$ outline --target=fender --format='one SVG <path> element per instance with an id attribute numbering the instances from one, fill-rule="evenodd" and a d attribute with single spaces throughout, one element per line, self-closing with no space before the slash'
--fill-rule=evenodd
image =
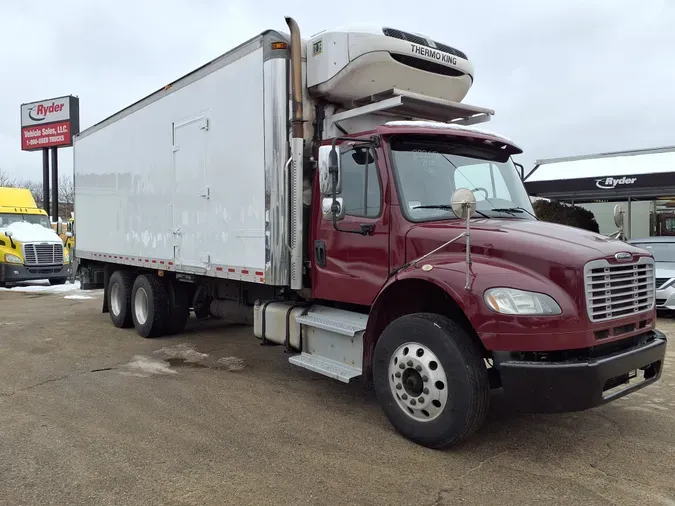
<path id="1" fill-rule="evenodd" d="M 422 261 L 416 266 L 410 266 L 398 272 L 388 280 L 378 294 L 371 309 L 364 339 L 364 365 L 369 367 L 373 349 L 378 337 L 391 320 L 408 313 L 420 311 L 432 311 L 452 317 L 474 336 L 485 350 L 491 349 L 488 342 L 498 334 L 522 334 L 525 330 L 534 335 L 560 332 L 561 326 L 569 327 L 588 325 L 580 315 L 584 308 L 579 283 L 584 283 L 576 269 L 570 269 L 555 278 L 566 279 L 566 286 L 561 286 L 536 271 L 502 259 L 478 254 L 472 255 L 470 283 L 469 290 L 465 290 L 466 278 L 466 264 L 463 252 L 447 252 L 434 255 Z M 484 304 L 483 295 L 486 290 L 495 287 L 506 287 L 548 294 L 554 298 L 564 313 L 552 317 L 540 316 L 519 316 L 496 314 Z"/>
<path id="2" fill-rule="evenodd" d="M 371 307 L 364 337 L 364 371 L 370 371 L 373 350 L 379 336 L 389 322 L 396 318 L 413 312 L 434 311 L 443 314 L 450 314 L 463 321 L 468 330 L 472 331 L 467 314 L 474 302 L 472 294 L 457 290 L 464 287 L 463 281 L 457 281 L 465 275 L 463 270 L 460 272 L 446 271 L 442 276 L 438 276 L 439 271 L 433 268 L 436 265 L 445 265 L 450 259 L 452 264 L 458 264 L 447 255 L 435 255 L 416 266 L 409 266 L 390 277 L 380 290 Z M 423 270 L 421 266 L 431 265 L 432 270 Z M 459 259 L 462 255 L 451 255 Z M 462 264 L 458 263 L 460 270 Z"/>

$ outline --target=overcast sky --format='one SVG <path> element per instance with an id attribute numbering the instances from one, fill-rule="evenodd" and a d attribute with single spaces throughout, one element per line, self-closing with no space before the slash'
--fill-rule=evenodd
<path id="1" fill-rule="evenodd" d="M 465 51 L 475 66 L 475 83 L 464 102 L 496 109 L 495 119 L 486 127 L 514 139 L 526 152 L 520 159 L 528 169 L 535 159 L 616 150 L 675 145 L 675 0 L 495 0 L 400 2 L 397 8 L 392 0 L 343 1 L 327 4 L 293 1 L 161 0 L 119 0 L 99 3 L 89 0 L 63 0 L 57 4 L 43 0 L 19 1 L 0 1 L 0 168 L 19 178 L 37 179 L 41 178 L 41 152 L 21 152 L 19 103 L 72 94 L 80 97 L 81 125 L 83 129 L 163 86 L 267 28 L 287 31 L 284 15 L 295 17 L 305 38 L 320 30 L 355 22 L 368 22 L 424 34 Z M 59 158 L 61 170 L 72 172 L 72 149 L 61 149 Z"/>

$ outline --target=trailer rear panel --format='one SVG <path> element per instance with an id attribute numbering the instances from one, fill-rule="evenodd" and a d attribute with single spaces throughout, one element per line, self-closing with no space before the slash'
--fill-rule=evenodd
<path id="1" fill-rule="evenodd" d="M 82 132 L 74 141 L 75 213 L 77 217 L 77 258 L 99 260 L 278 285 L 288 284 L 288 197 L 284 180 L 284 168 L 288 157 L 288 56 L 285 48 L 275 49 L 272 42 L 287 41 L 287 36 L 271 31 L 267 31 L 124 110 Z"/>

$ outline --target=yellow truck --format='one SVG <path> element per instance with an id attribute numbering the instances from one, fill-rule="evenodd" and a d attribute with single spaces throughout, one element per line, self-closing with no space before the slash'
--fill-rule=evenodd
<path id="1" fill-rule="evenodd" d="M 62 223 L 61 220 L 52 223 L 52 229 L 57 233 L 68 250 L 72 253 L 74 246 L 75 242 L 74 231 L 74 213 L 71 213 L 71 217 L 69 219 L 67 223 Z"/>
<path id="2" fill-rule="evenodd" d="M 25 281 L 47 279 L 53 285 L 62 284 L 67 281 L 71 273 L 70 252 L 56 232 L 52 228 L 48 215 L 44 210 L 38 208 L 30 190 L 23 188 L 0 187 L 0 286 Z"/>

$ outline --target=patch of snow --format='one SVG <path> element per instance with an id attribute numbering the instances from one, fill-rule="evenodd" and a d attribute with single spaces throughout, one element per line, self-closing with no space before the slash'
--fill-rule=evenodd
<path id="1" fill-rule="evenodd" d="M 93 299 L 93 297 L 85 295 L 79 295 L 75 294 L 77 295 L 70 295 L 64 296 L 64 299 L 78 300 Z"/>
<path id="2" fill-rule="evenodd" d="M 54 230 L 38 224 L 23 221 L 12 223 L 6 227 L 0 228 L 0 232 L 12 231 L 12 239 L 21 242 L 39 242 L 62 243 L 61 239 Z"/>
<path id="3" fill-rule="evenodd" d="M 237 357 L 222 357 L 217 360 L 217 364 L 221 367 L 231 372 L 235 372 L 244 369 L 245 365 L 244 361 Z"/>
<path id="4" fill-rule="evenodd" d="M 154 353 L 161 356 L 166 359 L 180 359 L 189 363 L 200 363 L 206 360 L 209 356 L 208 354 L 199 352 L 193 348 L 195 347 L 188 343 L 181 343 L 177 345 L 169 347 L 163 347 L 155 351 Z"/>
<path id="5" fill-rule="evenodd" d="M 161 360 L 156 360 L 144 356 L 136 355 L 131 362 L 120 367 L 120 374 L 129 376 L 142 377 L 147 377 L 154 375 L 177 374 L 177 371 L 171 369 L 168 362 Z"/>
<path id="6" fill-rule="evenodd" d="M 0 291 L 26 292 L 27 293 L 60 293 L 76 291 L 80 289 L 80 283 L 77 279 L 73 284 L 68 280 L 65 284 L 52 286 L 48 284 L 21 284 L 17 286 L 0 288 Z"/>
<path id="7" fill-rule="evenodd" d="M 479 128 L 458 124 L 427 121 L 407 121 L 401 120 L 399 121 L 390 121 L 385 124 L 388 126 L 399 126 L 414 127 L 427 128 L 446 129 L 467 131 L 495 137 L 500 139 L 516 147 L 518 147 L 514 141 L 500 134 Z"/>

